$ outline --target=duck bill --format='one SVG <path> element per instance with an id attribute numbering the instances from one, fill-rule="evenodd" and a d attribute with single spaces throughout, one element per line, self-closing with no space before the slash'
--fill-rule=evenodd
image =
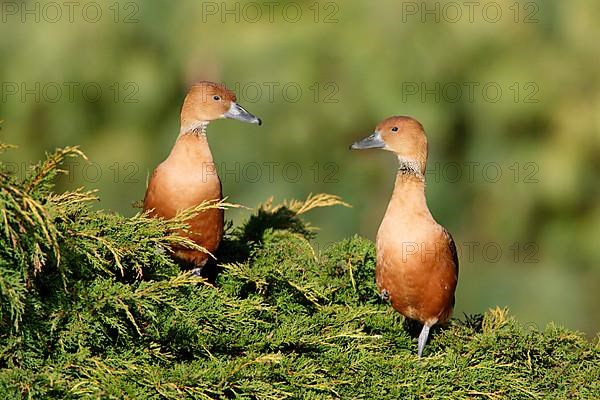
<path id="1" fill-rule="evenodd" d="M 236 102 L 232 102 L 229 110 L 223 114 L 224 119 L 225 118 L 237 120 L 248 123 L 256 124 L 261 125 L 262 123 L 261 119 L 257 117 L 250 113 Z"/>
<path id="2" fill-rule="evenodd" d="M 350 149 L 354 150 L 373 149 L 382 149 L 386 147 L 386 143 L 383 140 L 379 132 L 375 132 L 369 136 L 359 141 L 358 141 L 351 145 Z"/>

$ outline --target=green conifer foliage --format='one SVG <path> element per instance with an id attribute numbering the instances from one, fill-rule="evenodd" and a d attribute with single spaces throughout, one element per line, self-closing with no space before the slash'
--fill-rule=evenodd
<path id="1" fill-rule="evenodd" d="M 141 212 L 130 218 L 92 208 L 96 193 L 82 189 L 55 194 L 52 183 L 66 157 L 85 157 L 77 147 L 58 150 L 36 165 L 23 180 L 1 172 L 0 176 L 0 399 L 25 398 L 205 399 L 222 398 L 267 399 L 327 398 L 360 399 L 439 398 L 600 398 L 600 345 L 588 342 L 578 334 L 550 324 L 544 331 L 524 328 L 499 307 L 479 316 L 469 316 L 435 332 L 422 360 L 416 358 L 416 346 L 400 315 L 379 300 L 374 282 L 375 254 L 373 242 L 357 236 L 344 240 L 317 255 L 309 242 L 316 232 L 300 216 L 315 207 L 343 204 L 336 196 L 318 195 L 276 206 L 269 202 L 252 214 L 243 226 L 229 228 L 214 265 L 215 278 L 201 279 L 181 270 L 170 258 L 170 244 L 195 245 L 171 231 L 186 227 L 185 220 L 205 208 L 234 206 L 224 202 L 203 204 L 169 221 L 149 218 Z"/>

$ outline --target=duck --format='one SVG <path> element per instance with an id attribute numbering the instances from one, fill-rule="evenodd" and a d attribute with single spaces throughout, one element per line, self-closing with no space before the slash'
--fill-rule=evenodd
<path id="1" fill-rule="evenodd" d="M 203 81 L 193 84 L 183 102 L 180 115 L 180 131 L 168 157 L 154 169 L 148 182 L 142 209 L 151 217 L 169 219 L 175 217 L 178 212 L 198 205 L 207 201 L 217 202 L 223 199 L 222 186 L 209 145 L 206 134 L 208 126 L 212 121 L 223 119 L 232 119 L 247 123 L 262 125 L 261 119 L 250 113 L 237 102 L 236 95 L 223 85 L 208 81 Z M 190 239 L 195 243 L 207 250 L 207 252 L 176 246 L 172 249 L 175 259 L 192 267 L 194 272 L 199 272 L 218 248 L 223 237 L 224 225 L 224 210 L 219 208 L 212 208 L 199 213 L 188 221 L 189 228 L 178 233 Z"/>
<path id="2" fill-rule="evenodd" d="M 428 144 L 423 125 L 414 118 L 406 116 L 393 116 L 379 123 L 372 134 L 351 145 L 352 150 L 381 149 L 395 153 L 399 162 L 392 195 L 376 236 L 376 286 L 382 299 L 389 302 L 394 309 L 408 319 L 418 321 L 422 326 L 418 339 L 418 358 L 422 357 L 431 327 L 437 324 L 444 325 L 449 321 L 455 304 L 455 293 L 458 280 L 459 262 L 455 243 L 449 231 L 436 222 L 428 207 L 425 192 L 425 176 L 428 153 Z"/>

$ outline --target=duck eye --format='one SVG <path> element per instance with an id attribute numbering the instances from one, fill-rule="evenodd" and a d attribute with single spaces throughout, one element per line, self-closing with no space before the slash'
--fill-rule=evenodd
<path id="1" fill-rule="evenodd" d="M 217 101 L 221 100 L 220 96 L 216 95 L 212 97 L 214 98 L 213 99 L 216 101 Z"/>
<path id="2" fill-rule="evenodd" d="M 393 132 L 397 132 L 398 131 L 398 127 L 394 127 L 391 129 Z"/>

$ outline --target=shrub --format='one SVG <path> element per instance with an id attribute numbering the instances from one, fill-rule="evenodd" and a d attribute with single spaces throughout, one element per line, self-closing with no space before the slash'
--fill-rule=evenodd
<path id="1" fill-rule="evenodd" d="M 230 227 L 217 257 L 220 264 L 210 267 L 219 274 L 208 280 L 181 270 L 169 257 L 170 244 L 194 245 L 171 231 L 185 227 L 185 220 L 203 208 L 231 206 L 224 202 L 204 204 L 171 220 L 151 219 L 141 212 L 130 218 L 90 208 L 96 193 L 82 189 L 54 194 L 52 182 L 65 158 L 84 156 L 77 148 L 66 148 L 49 155 L 22 180 L 0 173 L 0 312 L 0 398 L 7 398 L 236 398 L 263 399 L 308 398 L 389 399 L 406 398 L 600 398 L 600 346 L 587 342 L 579 334 L 551 325 L 542 332 L 523 328 L 502 309 L 491 310 L 482 316 L 469 316 L 434 334 L 423 359 L 417 359 L 415 341 L 405 330 L 402 317 L 379 301 L 374 283 L 375 253 L 373 242 L 356 236 L 333 245 L 322 255 L 315 254 L 309 242 L 315 233 L 300 217 L 311 208 L 342 203 L 336 196 L 322 195 L 277 206 L 267 202 L 240 227 Z"/>

